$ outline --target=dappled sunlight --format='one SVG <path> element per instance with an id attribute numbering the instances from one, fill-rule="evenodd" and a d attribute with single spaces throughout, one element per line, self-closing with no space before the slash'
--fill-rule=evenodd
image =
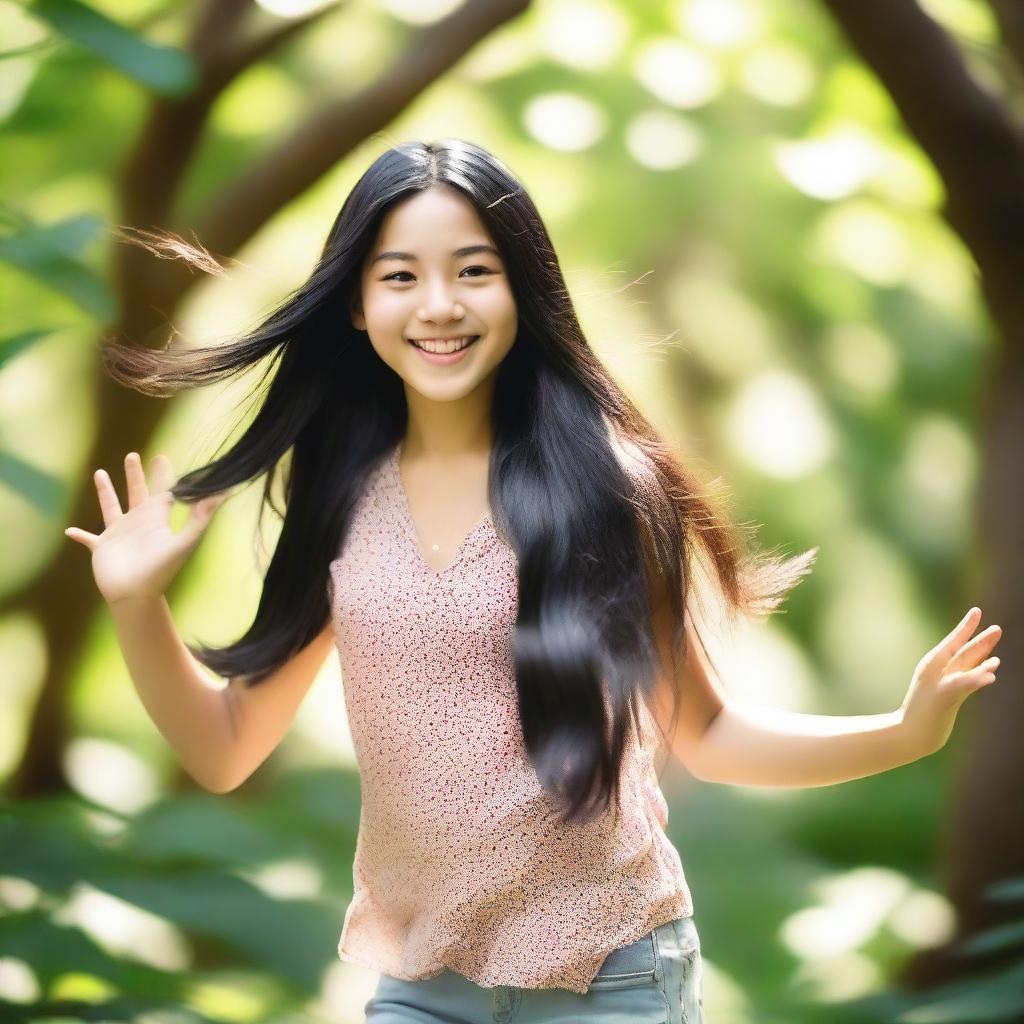
<path id="1" fill-rule="evenodd" d="M 160 797 L 160 787 L 156 774 L 149 762 L 124 745 L 111 740 L 95 737 L 77 736 L 70 741 L 64 755 L 64 767 L 72 787 L 84 796 L 102 805 L 123 813 L 137 813 Z"/>
<path id="2" fill-rule="evenodd" d="M 308 1004 L 307 1009 L 330 1020 L 334 1024 L 365 1024 L 364 1006 L 373 995 L 379 979 L 379 974 L 361 965 L 338 959 L 328 967 L 324 974 L 319 998 Z"/>
<path id="3" fill-rule="evenodd" d="M 186 1005 L 216 1020 L 244 1023 L 250 1021 L 263 1020 L 270 1009 L 272 996 L 267 979 L 249 975 L 233 984 L 228 976 L 223 980 L 202 980 L 189 985 L 185 1000 Z"/>
<path id="4" fill-rule="evenodd" d="M 722 671 L 724 687 L 731 698 L 775 708 L 810 713 L 826 713 L 825 696 L 820 689 L 812 661 L 787 629 L 769 619 L 764 622 L 741 621 L 730 635 L 729 644 L 715 648 L 715 658 Z"/>
<path id="5" fill-rule="evenodd" d="M 910 891 L 912 882 L 903 874 L 889 868 L 874 866 L 863 866 L 817 879 L 810 885 L 811 892 L 820 902 L 820 909 L 833 910 L 839 914 L 840 925 L 837 935 L 829 937 L 817 936 L 813 949 L 820 953 L 848 951 L 859 947 L 878 931 L 891 911 Z"/>
<path id="6" fill-rule="evenodd" d="M 214 107 L 211 116 L 211 124 L 217 130 L 231 136 L 261 138 L 269 131 L 284 130 L 292 125 L 308 103 L 308 96 L 297 81 L 282 68 L 269 64 L 261 64 L 249 71 L 228 88 Z"/>
<path id="7" fill-rule="evenodd" d="M 972 0 L 920 0 L 921 7 L 932 17 L 971 42 L 992 44 L 996 42 L 999 34 L 992 7 Z"/>
<path id="8" fill-rule="evenodd" d="M 50 396 L 52 386 L 49 374 L 49 361 L 42 351 L 37 351 L 37 358 L 21 358 L 4 365 L 3 373 L 0 377 L 0 407 L 3 411 L 4 420 L 11 420 L 11 427 L 20 421 L 29 419 L 31 413 L 38 410 Z M 5 448 L 10 445 L 5 423 Z M 37 430 L 42 424 L 38 421 L 33 424 Z"/>
<path id="9" fill-rule="evenodd" d="M 78 882 L 73 887 L 67 900 L 53 915 L 56 922 L 79 927 L 108 953 L 164 970 L 180 972 L 192 964 L 192 948 L 186 937 L 177 927 L 162 918 L 84 882 Z"/>
<path id="10" fill-rule="evenodd" d="M 946 314 L 952 315 L 967 333 L 967 340 L 977 346 L 987 346 L 993 343 L 989 332 L 970 328 L 976 317 L 980 299 L 976 278 L 976 267 L 971 257 L 947 230 L 938 225 L 930 224 L 918 226 L 914 234 L 914 258 L 909 269 L 906 284 L 924 301 Z"/>
<path id="11" fill-rule="evenodd" d="M 37 620 L 28 614 L 22 613 L 0 618 L 0 662 L 4 670 L 3 685 L 0 689 L 0 774 L 5 776 L 15 768 L 21 755 L 32 708 L 42 685 L 48 659 L 47 645 Z"/>
<path id="12" fill-rule="evenodd" d="M 0 61 L 0 119 L 5 118 L 17 109 L 34 78 L 42 53 L 27 53 L 20 56 L 12 56 Z M 3 3 L 0 7 L 0 38 L 4 39 L 4 51 L 14 51 L 38 45 L 45 41 L 48 34 L 44 23 L 33 17 L 29 11 L 19 4 Z"/>
<path id="13" fill-rule="evenodd" d="M 11 875 L 0 875 L 0 905 L 8 911 L 25 911 L 38 906 L 42 897 L 42 890 L 31 881 Z"/>
<path id="14" fill-rule="evenodd" d="M 787 988 L 802 1000 L 811 1000 L 822 1003 L 840 1003 L 859 998 L 881 989 L 885 981 L 885 975 L 878 964 L 866 955 L 855 951 L 845 951 L 817 957 L 801 964 L 790 977 Z M 833 925 L 838 926 L 840 922 L 822 920 L 819 925 L 823 930 Z"/>
<path id="15" fill-rule="evenodd" d="M 763 44 L 741 58 L 738 69 L 738 81 L 747 93 L 765 104 L 781 107 L 792 107 L 804 102 L 810 95 L 815 86 L 818 77 L 814 66 L 803 50 L 782 42 Z"/>
<path id="16" fill-rule="evenodd" d="M 699 251 L 694 258 L 694 266 L 681 268 L 668 281 L 665 297 L 672 325 L 679 329 L 679 344 L 710 371 L 722 378 L 740 379 L 770 363 L 775 355 L 771 320 L 757 304 L 727 278 L 725 269 L 719 274 L 710 262 L 715 258 L 711 252 L 705 259 Z"/>
<path id="17" fill-rule="evenodd" d="M 726 427 L 726 432 L 732 448 L 763 473 L 779 479 L 793 480 L 808 475 L 824 465 L 834 454 L 836 442 L 828 414 L 819 397 L 804 378 L 785 370 L 772 370 L 755 375 L 741 387 L 732 401 Z"/>
<path id="18" fill-rule="evenodd" d="M 934 168 L 923 159 L 919 150 L 902 139 L 876 140 L 879 162 L 869 186 L 872 195 L 914 212 L 921 211 L 932 212 L 942 204 L 944 189 L 941 180 Z M 926 222 L 936 236 L 941 232 L 948 236 L 948 230 L 933 221 L 930 215 Z M 959 244 L 947 242 L 941 248 L 945 250 L 954 246 L 958 252 L 962 251 Z M 926 250 L 920 255 L 931 256 L 930 251 Z"/>
<path id="19" fill-rule="evenodd" d="M 489 82 L 511 75 L 523 73 L 537 60 L 535 40 L 525 31 L 511 27 L 505 31 L 489 37 L 476 46 L 459 64 L 459 75 L 471 81 L 479 83 Z"/>
<path id="20" fill-rule="evenodd" d="M 312 899 L 322 895 L 324 884 L 323 872 L 311 859 L 296 858 L 288 860 L 269 863 L 256 870 L 239 872 L 264 893 L 276 900 L 295 899 Z"/>
<path id="21" fill-rule="evenodd" d="M 746 992 L 742 981 L 726 971 L 718 959 L 702 951 L 703 995 L 703 1014 L 710 1024 L 757 1024 L 763 1019 L 757 1007 Z"/>
<path id="22" fill-rule="evenodd" d="M 293 45 L 293 51 L 305 72 L 304 79 L 309 80 L 315 76 L 325 83 L 331 83 L 331 90 L 340 89 L 351 94 L 375 81 L 394 55 L 395 27 L 393 19 L 381 17 L 379 11 L 371 9 L 365 4 L 339 4 L 336 11 L 328 12 L 318 23 L 315 31 L 301 34 Z M 314 188 L 324 184 L 332 175 L 330 171 Z M 339 60 L 343 53 L 343 68 Z"/>
<path id="23" fill-rule="evenodd" d="M 836 384 L 840 385 L 846 396 L 865 403 L 876 402 L 893 394 L 899 385 L 901 370 L 897 351 L 892 341 L 883 331 L 871 324 L 859 322 L 841 322 L 828 327 L 821 340 L 822 361 Z"/>
<path id="24" fill-rule="evenodd" d="M 417 25 L 426 25 L 439 21 L 463 5 L 466 0 L 380 0 L 380 6 L 396 18 L 407 23 Z"/>
<path id="25" fill-rule="evenodd" d="M 876 134 L 880 142 L 884 139 L 901 137 L 892 131 L 898 115 L 892 99 L 867 67 L 846 55 L 842 55 L 829 64 L 815 95 L 816 118 L 809 123 L 808 133 L 812 135 L 833 128 L 837 124 L 850 123 Z M 913 145 L 912 141 L 903 137 L 905 145 Z"/>
<path id="26" fill-rule="evenodd" d="M 830 677 L 830 697 L 833 714 L 886 712 L 898 707 L 906 692 L 917 658 L 942 638 L 924 615 L 922 585 L 895 541 L 865 527 L 851 526 L 829 538 L 830 562 L 840 569 L 841 585 L 824 590 L 816 628 L 823 662 Z"/>
<path id="27" fill-rule="evenodd" d="M 754 41 L 763 30 L 763 18 L 761 10 L 750 0 L 679 0 L 674 6 L 675 19 L 681 32 L 700 45 L 723 50 L 734 49 Z"/>
<path id="28" fill-rule="evenodd" d="M 960 421 L 941 413 L 932 413 L 917 418 L 909 429 L 889 501 L 892 516 L 902 524 L 907 536 L 918 549 L 939 557 L 947 550 L 963 548 L 970 544 L 971 507 L 970 503 L 978 472 L 976 452 L 971 440 Z"/>
<path id="29" fill-rule="evenodd" d="M 953 906 L 945 896 L 927 889 L 916 888 L 904 897 L 892 910 L 886 922 L 889 931 L 910 947 L 920 949 L 938 946 L 952 940 L 956 929 L 956 914 Z"/>
<path id="30" fill-rule="evenodd" d="M 47 987 L 48 1000 L 88 1003 L 101 1003 L 114 998 L 118 991 L 116 987 L 104 978 L 82 971 L 75 971 L 59 974 Z"/>
<path id="31" fill-rule="evenodd" d="M 891 286 L 903 283 L 910 274 L 912 259 L 905 232 L 897 217 L 880 205 L 864 199 L 854 199 L 826 210 L 815 227 L 809 240 L 811 251 L 819 258 L 840 265 L 874 285 Z"/>
<path id="32" fill-rule="evenodd" d="M 538 9 L 537 40 L 542 51 L 560 63 L 584 71 L 596 71 L 609 66 L 621 55 L 629 36 L 629 23 L 619 6 L 604 0 L 558 0 Z"/>
<path id="33" fill-rule="evenodd" d="M 602 108 L 582 95 L 564 92 L 552 92 L 537 96 L 526 105 L 523 115 L 523 124 L 531 136 L 550 148 L 572 152 L 587 149 L 599 140 L 608 130 L 609 120 Z"/>
<path id="34" fill-rule="evenodd" d="M 256 0 L 256 4 L 268 12 L 277 16 L 287 18 L 298 18 L 338 3 L 338 0 Z"/>
<path id="35" fill-rule="evenodd" d="M 948 917 L 928 892 L 917 889 L 907 876 L 889 868 L 866 866 L 819 879 L 810 888 L 819 902 L 789 915 L 780 928 L 780 942 L 802 962 L 788 984 L 800 997 L 826 1002 L 852 999 L 879 989 L 886 981 L 878 963 L 861 950 L 885 929 L 902 938 L 901 931 L 935 940 L 948 924 Z"/>
<path id="36" fill-rule="evenodd" d="M 869 134 L 850 126 L 845 126 L 821 138 L 779 143 L 775 148 L 775 163 L 783 177 L 792 185 L 811 197 L 824 200 L 834 200 L 843 198 L 858 190 L 871 176 L 879 165 L 880 158 L 877 145 Z"/>
<path id="37" fill-rule="evenodd" d="M 626 126 L 625 135 L 627 149 L 637 162 L 653 170 L 672 170 L 695 161 L 704 149 L 704 132 L 700 127 L 680 115 L 665 110 L 650 110 L 636 114 Z"/>
<path id="38" fill-rule="evenodd" d="M 685 109 L 700 107 L 717 97 L 722 88 L 722 76 L 715 61 L 698 48 L 668 37 L 656 37 L 638 47 L 632 63 L 633 72 L 638 80 L 651 94 L 668 105 Z"/>
<path id="39" fill-rule="evenodd" d="M 292 743 L 287 737 L 281 752 L 289 763 L 296 767 L 310 763 L 319 764 L 325 763 L 337 764 L 356 771 L 356 758 L 348 723 L 340 665 L 336 650 L 332 649 L 297 713 L 293 727 L 297 735 Z"/>
<path id="40" fill-rule="evenodd" d="M 39 999 L 43 993 L 36 974 L 31 965 L 20 958 L 0 956 L 0 999 L 16 1004 L 33 1002 Z"/>

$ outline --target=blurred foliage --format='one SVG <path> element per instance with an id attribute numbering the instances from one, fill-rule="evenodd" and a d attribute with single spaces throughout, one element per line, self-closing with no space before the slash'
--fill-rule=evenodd
<path id="1" fill-rule="evenodd" d="M 548 222 L 588 337 L 630 393 L 686 457 L 730 481 L 739 520 L 757 519 L 763 542 L 797 551 L 821 544 L 815 571 L 789 598 L 785 614 L 745 638 L 726 681 L 736 696 L 822 713 L 869 713 L 899 704 L 916 658 L 954 623 L 985 571 L 971 556 L 977 390 L 990 342 L 968 259 L 939 217 L 942 191 L 928 163 L 908 141 L 888 98 L 846 48 L 816 2 L 540 0 L 527 15 L 485 41 L 395 120 L 273 220 L 244 248 L 228 282 L 201 282 L 173 325 L 197 342 L 249 323 L 304 277 L 347 190 L 373 157 L 393 141 L 454 135 L 481 141 L 522 176 Z M 313 716 L 304 718 L 244 798 L 165 792 L 139 810 L 113 810 L 121 770 L 71 769 L 75 796 L 2 808 L 0 858 L 3 1009 L 11 1019 L 295 1021 L 332 961 L 350 884 L 358 810 L 358 779 L 313 737 Z M 0 146 L 0 295 L 0 532 L 19 541 L 5 551 L 0 590 L 10 595 L 47 564 L 62 538 L 68 494 L 86 485 L 96 339 L 117 311 L 106 228 L 118 222 L 117 171 L 154 95 L 187 95 L 195 70 L 180 48 L 195 4 L 0 0 Z M 707 960 L 706 1007 L 714 1024 L 842 1022 L 1011 1020 L 1019 1012 L 1019 968 L 917 1001 L 888 989 L 886 980 L 910 951 L 942 938 L 948 909 L 936 890 L 934 854 L 953 738 L 946 752 L 890 774 L 824 790 L 770 794 L 708 786 L 673 793 L 670 833 L 684 860 Z M 323 98 L 353 91 L 387 69 L 430 3 L 346 3 L 231 85 L 216 106 L 178 203 L 185 224 Z M 183 631 L 225 641 L 247 625 L 258 601 L 245 524 L 222 517 L 190 565 L 176 616 Z M 82 734 L 168 769 L 169 756 L 131 691 L 108 621 L 99 617 L 70 698 Z M 12 771 L 47 660 L 26 617 L 0 623 L 0 658 L 8 671 L 0 727 L 0 772 Z M 992 24 L 977 0 L 929 4 L 998 88 Z M 197 425 L 218 421 L 209 395 L 176 401 L 153 448 L 194 463 Z M 305 898 L 269 897 L 251 873 L 296 857 L 323 873 L 322 885 Z M 101 935 L 115 905 L 135 908 L 166 928 L 130 950 Z M 986 941 L 1015 943 L 1012 928 Z M 80 902 L 100 892 L 118 904 Z M 12 992 L 40 990 L 17 1006 Z"/>
<path id="2" fill-rule="evenodd" d="M 119 814 L 77 795 L 36 802 L 0 803 L 0 847 L 4 852 L 0 897 L 6 910 L 0 922 L 2 956 L 30 964 L 41 993 L 37 1000 L 9 1002 L 0 990 L 0 1019 L 135 1020 L 147 1012 L 191 1007 L 181 1020 L 234 1021 L 231 999 L 194 999 L 205 987 L 215 991 L 222 976 L 253 997 L 245 1020 L 269 1020 L 318 994 L 324 970 L 333 962 L 345 906 L 351 895 L 351 869 L 358 824 L 358 779 L 350 773 L 320 770 L 291 773 L 250 804 L 197 793 L 160 801 L 133 815 Z M 325 873 L 315 893 L 303 898 L 274 896 L 272 880 L 260 880 L 263 868 L 283 864 L 314 864 Z"/>

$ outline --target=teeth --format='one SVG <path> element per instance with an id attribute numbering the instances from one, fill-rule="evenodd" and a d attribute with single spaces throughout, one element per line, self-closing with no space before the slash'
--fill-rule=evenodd
<path id="1" fill-rule="evenodd" d="M 415 346 L 432 353 L 443 354 L 448 354 L 462 349 L 468 346 L 475 336 L 466 336 L 458 339 L 440 340 L 426 339 L 412 342 Z"/>

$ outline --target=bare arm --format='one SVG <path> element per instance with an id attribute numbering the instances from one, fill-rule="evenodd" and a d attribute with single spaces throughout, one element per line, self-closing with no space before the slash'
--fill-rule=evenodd
<path id="1" fill-rule="evenodd" d="M 221 794 L 237 787 L 258 767 L 281 741 L 332 646 L 330 625 L 271 676 L 251 689 L 235 681 L 218 690 L 177 634 L 165 597 L 123 598 L 110 605 L 119 643 L 136 690 L 149 716 L 176 753 L 185 770 L 204 788 Z"/>
<path id="2" fill-rule="evenodd" d="M 762 706 L 729 698 L 693 631 L 692 623 L 687 623 L 688 650 L 675 685 L 680 691 L 680 720 L 671 739 L 671 749 L 695 777 L 703 781 L 742 785 L 811 788 L 854 780 L 908 764 L 939 749 L 948 737 L 957 710 L 968 694 L 994 680 L 994 659 L 985 659 L 1002 634 L 998 626 L 990 627 L 972 641 L 966 642 L 977 623 L 977 608 L 955 630 L 920 661 L 906 699 L 898 710 L 873 715 L 837 716 L 806 714 Z M 673 682 L 664 672 L 657 688 L 659 720 L 667 723 Z M 662 651 L 667 653 L 669 623 L 663 611 L 655 616 Z"/>
<path id="3" fill-rule="evenodd" d="M 135 688 L 149 716 L 176 753 L 184 769 L 204 788 L 213 789 L 228 748 L 231 735 L 228 708 L 222 691 L 215 688 L 182 642 L 175 628 L 166 599 L 161 597 L 122 598 L 110 606 L 118 641 Z"/>
<path id="4" fill-rule="evenodd" d="M 99 589 L 111 611 L 120 647 L 142 704 L 189 774 L 205 789 L 225 793 L 245 780 L 280 742 L 333 643 L 331 622 L 311 641 L 252 689 L 232 682 L 219 690 L 179 637 L 163 593 L 198 543 L 225 493 L 204 499 L 191 507 L 188 522 L 176 532 L 170 526 L 174 473 L 166 455 L 153 457 L 152 494 L 137 452 L 128 452 L 124 459 L 129 510 L 124 511 L 108 473 L 100 468 L 93 474 L 104 522 L 100 535 L 77 527 L 66 528 L 65 534 L 92 552 L 92 568 Z"/>
<path id="5" fill-rule="evenodd" d="M 921 755 L 903 726 L 901 710 L 881 714 L 850 716 L 830 716 L 799 713 L 731 700 L 722 713 L 718 715 L 691 754 L 692 772 L 703 781 L 744 785 L 804 788 L 831 785 L 882 772 L 914 761 Z"/>
<path id="6" fill-rule="evenodd" d="M 276 748 L 288 730 L 305 696 L 334 646 L 334 636 L 330 621 L 318 635 L 264 681 L 251 688 L 233 679 L 223 693 L 231 711 L 232 743 L 229 756 L 222 765 L 222 773 L 216 791 L 223 792 L 236 788 L 250 776 Z"/>
<path id="7" fill-rule="evenodd" d="M 970 639 L 980 620 L 980 608 L 972 608 L 951 632 L 919 660 L 902 706 L 889 713 L 852 716 L 827 716 L 798 713 L 730 701 L 697 742 L 690 754 L 696 775 L 706 781 L 805 788 L 830 785 L 876 774 L 914 761 L 940 749 L 947 740 L 960 707 L 969 695 L 994 681 L 999 658 L 987 658 L 1002 634 L 997 624 Z"/>

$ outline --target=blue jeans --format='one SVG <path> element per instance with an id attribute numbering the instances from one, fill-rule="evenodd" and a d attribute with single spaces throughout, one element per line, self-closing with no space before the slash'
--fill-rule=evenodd
<path id="1" fill-rule="evenodd" d="M 663 924 L 636 941 L 613 950 L 603 962 L 585 995 L 563 988 L 530 989 L 513 986 L 482 987 L 450 969 L 431 978 L 408 981 L 381 974 L 375 994 L 365 1005 L 366 1024 L 571 1024 L 582 1020 L 599 1024 L 702 1024 L 702 966 L 699 935 L 691 915 Z"/>

